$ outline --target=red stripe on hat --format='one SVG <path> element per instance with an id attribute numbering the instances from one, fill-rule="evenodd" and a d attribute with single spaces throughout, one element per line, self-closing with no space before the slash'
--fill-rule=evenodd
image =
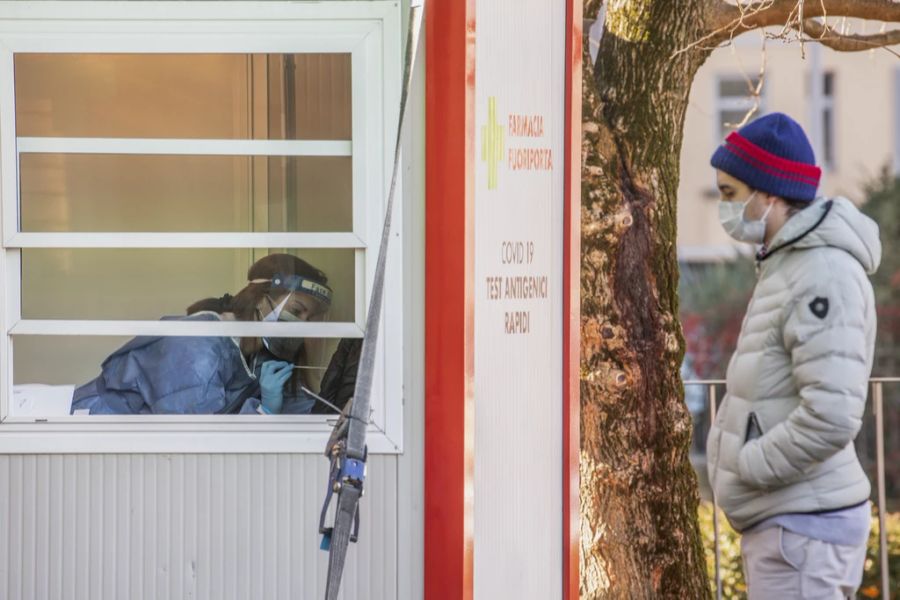
<path id="1" fill-rule="evenodd" d="M 809 178 L 799 174 L 787 173 L 774 167 L 761 162 L 747 153 L 741 148 L 732 144 L 726 144 L 726 149 L 736 155 L 743 160 L 753 163 L 754 167 L 762 171 L 775 176 L 779 178 L 800 183 L 804 185 L 808 185 L 818 187 L 818 179 Z"/>
<path id="2" fill-rule="evenodd" d="M 794 161 L 780 157 L 758 146 L 735 131 L 730 134 L 726 139 L 726 141 L 738 147 L 747 154 L 759 161 L 781 170 L 812 178 L 817 185 L 821 175 L 821 169 L 816 166 Z"/>

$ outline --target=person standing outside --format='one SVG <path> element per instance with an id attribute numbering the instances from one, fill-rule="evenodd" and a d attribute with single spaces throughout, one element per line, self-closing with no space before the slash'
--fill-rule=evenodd
<path id="1" fill-rule="evenodd" d="M 861 581 L 871 517 L 870 484 L 858 460 L 853 443 L 862 422 L 874 352 L 876 317 L 873 289 L 867 276 L 877 269 L 881 255 L 878 226 L 845 198 L 816 198 L 820 175 L 811 145 L 799 124 L 783 113 L 766 114 L 729 135 L 711 158 L 721 196 L 720 220 L 726 232 L 738 241 L 761 245 L 756 256 L 758 278 L 726 376 L 726 392 L 707 441 L 709 479 L 717 499 L 733 527 L 742 534 L 741 551 L 749 598 L 853 598 Z"/>

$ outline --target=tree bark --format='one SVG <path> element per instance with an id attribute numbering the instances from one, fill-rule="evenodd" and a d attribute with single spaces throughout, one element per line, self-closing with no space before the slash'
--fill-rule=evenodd
<path id="1" fill-rule="evenodd" d="M 692 79 L 710 51 L 699 48 L 678 52 L 710 32 L 709 5 L 701 0 L 634 0 L 610 2 L 595 68 L 584 43 L 582 211 L 582 346 L 581 411 L 582 598 L 707 598 L 710 592 L 697 516 L 699 498 L 696 478 L 689 461 L 691 419 L 684 403 L 679 371 L 685 347 L 677 314 L 676 205 L 682 130 Z M 584 1 L 584 19 L 595 19 L 601 0 Z"/>

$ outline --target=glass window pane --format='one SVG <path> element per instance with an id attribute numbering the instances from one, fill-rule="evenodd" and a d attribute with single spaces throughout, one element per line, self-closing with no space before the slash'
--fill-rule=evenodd
<path id="1" fill-rule="evenodd" d="M 742 123 L 743 120 L 749 111 L 749 107 L 747 110 L 726 110 L 720 111 L 720 117 L 721 137 L 723 138 L 736 129 L 738 125 Z"/>
<path id="2" fill-rule="evenodd" d="M 70 412 L 73 390 L 91 381 L 100 374 L 101 366 L 105 359 L 128 342 L 132 338 L 116 336 L 12 336 L 14 371 L 11 417 L 36 417 L 63 416 Z M 317 393 L 321 392 L 322 377 L 334 354 L 339 341 L 335 339 L 309 338 L 305 340 L 306 356 L 298 361 L 297 384 L 305 386 Z M 292 405 L 300 411 L 300 396 L 309 400 L 302 392 L 292 395 L 290 381 L 286 386 L 286 395 L 294 399 Z M 144 375 L 149 383 L 160 383 L 151 379 L 165 380 L 165 373 L 153 373 L 152 365 Z M 246 359 L 247 367 L 252 369 L 254 362 L 252 355 Z M 226 345 L 233 342 L 223 340 Z M 141 359 L 147 364 L 147 357 Z"/>
<path id="3" fill-rule="evenodd" d="M 351 140 L 351 62 L 349 54 L 290 54 L 286 55 L 268 55 L 269 90 L 268 139 L 318 139 L 323 140 L 340 139 Z"/>
<path id="4" fill-rule="evenodd" d="M 352 159 L 348 157 L 280 157 L 66 154 L 21 154 L 20 161 L 21 230 L 28 232 L 138 232 L 169 231 L 178 232 L 223 231 L 320 232 L 352 230 Z"/>
<path id="5" fill-rule="evenodd" d="M 351 54 L 299 54 L 277 55 L 228 54 L 56 54 L 27 53 L 15 55 L 16 121 L 18 136 L 242 139 L 351 139 Z"/>
<path id="6" fill-rule="evenodd" d="M 751 78 L 749 81 L 741 76 L 740 78 L 735 78 L 721 79 L 719 82 L 719 96 L 724 98 L 737 97 L 751 97 L 759 84 L 759 78 Z"/>
<path id="7" fill-rule="evenodd" d="M 823 137 L 824 163 L 828 168 L 833 169 L 835 160 L 834 145 L 834 120 L 833 109 L 829 108 L 825 108 L 822 113 Z"/>
<path id="8" fill-rule="evenodd" d="M 828 72 L 823 75 L 823 94 L 828 97 L 834 96 L 834 73 Z"/>
<path id="9" fill-rule="evenodd" d="M 14 385 L 29 384 L 64 385 L 79 385 L 95 377 L 99 371 L 99 366 L 108 355 L 131 338 L 116 336 L 13 336 L 14 375 L 13 380 Z M 13 409 L 18 408 L 14 402 Z"/>
<path id="10" fill-rule="evenodd" d="M 255 261 L 271 254 L 263 250 L 239 249 L 36 249 L 22 249 L 22 316 L 26 319 L 156 320 L 164 316 L 185 315 L 188 307 L 201 300 L 221 297 L 226 293 L 234 296 L 247 286 L 248 269 Z M 306 305 L 309 310 L 316 309 L 314 318 L 329 321 L 351 322 L 355 320 L 355 249 L 299 249 L 288 251 L 323 273 L 331 290 L 331 304 L 325 313 L 320 312 L 326 305 L 322 303 Z M 304 267 L 288 256 L 282 263 L 299 272 Z M 256 316 L 246 310 L 243 319 L 254 320 Z"/>
<path id="11" fill-rule="evenodd" d="M 263 161 L 268 163 L 267 195 L 268 201 L 268 231 L 322 232 L 353 231 L 353 220 L 352 159 L 348 157 L 292 157 L 274 158 L 258 157 L 256 162 Z"/>

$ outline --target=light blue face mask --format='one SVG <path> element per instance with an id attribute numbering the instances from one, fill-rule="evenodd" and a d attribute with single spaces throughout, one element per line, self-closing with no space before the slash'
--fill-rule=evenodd
<path id="1" fill-rule="evenodd" d="M 747 220 L 744 215 L 747 206 L 758 192 L 754 191 L 745 202 L 719 201 L 719 216 L 720 222 L 728 235 L 738 241 L 756 244 L 763 244 L 765 240 L 766 226 L 766 219 L 774 204 L 770 204 L 760 220 Z"/>
<path id="2" fill-rule="evenodd" d="M 304 342 L 303 338 L 283 338 L 285 337 L 272 338 L 264 337 L 262 343 L 269 352 L 275 356 L 284 360 L 290 361 L 294 361 L 298 353 Z M 300 322 L 302 319 L 283 309 L 292 296 L 291 292 L 274 309 L 261 320 L 265 322 Z"/>

